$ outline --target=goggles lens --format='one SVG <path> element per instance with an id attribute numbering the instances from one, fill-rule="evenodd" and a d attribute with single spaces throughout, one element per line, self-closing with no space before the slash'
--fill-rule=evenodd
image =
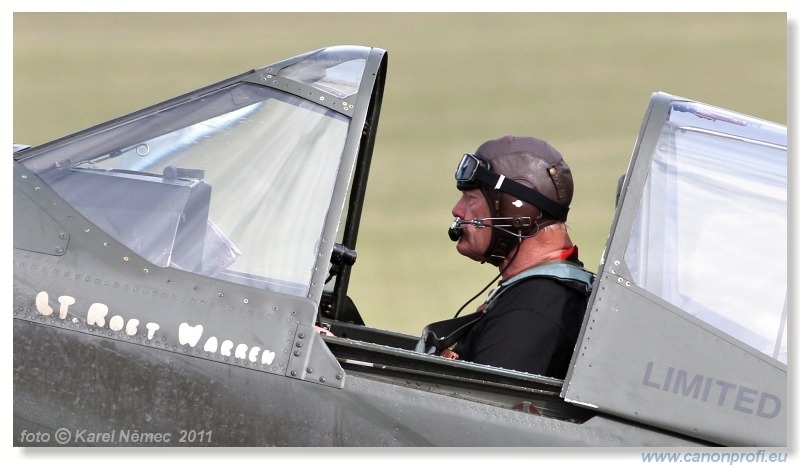
<path id="1" fill-rule="evenodd" d="M 488 170 L 488 163 L 477 155 L 468 153 L 469 154 L 464 154 L 456 170 L 455 177 L 457 184 L 460 189 L 465 187 L 476 188 L 480 186 L 480 182 L 475 179 L 478 167 L 482 166 Z"/>

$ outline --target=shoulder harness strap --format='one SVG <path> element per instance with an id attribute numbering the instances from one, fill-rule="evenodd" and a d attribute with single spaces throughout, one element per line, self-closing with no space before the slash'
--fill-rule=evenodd
<path id="1" fill-rule="evenodd" d="M 520 281 L 535 277 L 548 277 L 559 281 L 566 285 L 583 293 L 588 297 L 591 293 L 595 277 L 593 273 L 582 268 L 576 264 L 565 261 L 554 261 L 541 264 L 526 270 L 507 280 L 502 282 L 495 295 L 490 295 L 485 311 L 489 309 L 509 286 Z"/>
<path id="2" fill-rule="evenodd" d="M 489 297 L 483 310 L 463 317 L 440 321 L 430 324 L 423 329 L 422 336 L 416 348 L 418 352 L 437 354 L 454 343 L 471 328 L 508 288 L 505 288 L 519 281 L 534 277 L 549 277 L 557 280 L 572 288 L 582 292 L 588 297 L 591 292 L 595 278 L 594 274 L 573 263 L 564 261 L 555 261 L 542 264 L 526 270 L 503 282 Z"/>

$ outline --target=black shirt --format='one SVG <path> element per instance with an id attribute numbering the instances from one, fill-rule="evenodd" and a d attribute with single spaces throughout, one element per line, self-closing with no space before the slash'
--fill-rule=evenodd
<path id="1" fill-rule="evenodd" d="M 496 301 L 487 308 L 481 318 L 459 341 L 453 349 L 461 359 L 478 363 L 562 379 L 565 377 L 582 322 L 588 299 L 586 293 L 554 278 L 537 276 L 523 279 L 504 287 L 505 291 L 498 292 Z"/>

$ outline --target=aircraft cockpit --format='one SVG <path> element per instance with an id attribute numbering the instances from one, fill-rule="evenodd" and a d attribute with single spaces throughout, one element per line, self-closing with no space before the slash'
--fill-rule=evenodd
<path id="1" fill-rule="evenodd" d="M 67 414 L 73 429 L 116 418 L 113 407 L 125 405 L 131 429 L 144 426 L 141 409 L 154 406 L 150 395 L 132 393 L 112 406 L 88 409 L 81 403 L 108 398 L 101 386 L 86 387 L 99 377 L 122 389 L 139 386 L 166 389 L 159 411 L 149 413 L 146 425 L 174 425 L 176 412 L 193 409 L 181 422 L 205 423 L 201 408 L 216 416 L 255 416 L 247 430 L 229 436 L 231 442 L 355 444 L 337 439 L 349 432 L 374 444 L 388 444 L 402 428 L 411 444 L 463 444 L 440 430 L 471 420 L 496 431 L 466 436 L 487 445 L 633 444 L 786 445 L 787 410 L 787 142 L 786 127 L 665 93 L 653 93 L 627 170 L 570 369 L 564 380 L 416 353 L 417 338 L 366 326 L 347 291 L 378 122 L 387 64 L 385 50 L 342 45 L 318 50 L 252 71 L 41 146 L 14 146 L 14 299 L 15 425 L 38 419 L 53 428 L 66 425 L 52 416 Z M 310 429 L 305 424 L 320 414 L 311 402 L 336 407 L 337 418 Z M 336 335 L 323 338 L 314 327 L 324 320 Z M 59 377 L 60 392 L 49 392 L 48 372 Z M 70 361 L 75 354 L 91 358 L 91 367 Z M 153 370 L 170 363 L 154 380 Z M 51 353 L 53 344 L 70 353 Z M 179 396 L 172 389 L 193 389 Z"/>

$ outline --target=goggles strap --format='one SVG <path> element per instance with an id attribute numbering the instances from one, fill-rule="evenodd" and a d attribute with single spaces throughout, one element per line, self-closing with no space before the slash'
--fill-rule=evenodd
<path id="1" fill-rule="evenodd" d="M 534 205 L 554 218 L 561 221 L 566 221 L 569 209 L 553 201 L 531 188 L 488 170 L 481 166 L 477 166 L 473 180 L 477 180 L 497 190 L 504 192 L 520 199 Z"/>

